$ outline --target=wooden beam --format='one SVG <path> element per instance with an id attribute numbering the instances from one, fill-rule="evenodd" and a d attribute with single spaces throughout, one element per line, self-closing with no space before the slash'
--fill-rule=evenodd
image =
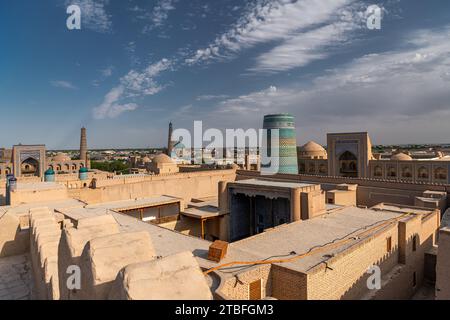
<path id="1" fill-rule="evenodd" d="M 201 238 L 204 239 L 205 239 L 205 234 L 204 225 L 205 219 L 201 219 Z"/>

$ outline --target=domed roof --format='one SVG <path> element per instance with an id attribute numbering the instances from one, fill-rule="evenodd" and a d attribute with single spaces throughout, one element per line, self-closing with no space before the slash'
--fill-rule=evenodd
<path id="1" fill-rule="evenodd" d="M 159 164 L 168 163 L 172 164 L 174 163 L 172 159 L 168 156 L 165 154 L 159 154 L 154 157 L 152 161 L 155 164 Z"/>
<path id="2" fill-rule="evenodd" d="M 320 145 L 313 141 L 310 141 L 304 145 L 300 148 L 301 151 L 306 152 L 322 152 L 326 150 Z"/>
<path id="3" fill-rule="evenodd" d="M 152 161 L 151 160 L 148 156 L 146 156 L 142 158 L 142 162 L 144 163 L 148 163 Z"/>
<path id="4" fill-rule="evenodd" d="M 54 162 L 55 161 L 62 162 L 68 161 L 71 161 L 71 159 L 66 153 L 58 152 L 57 155 L 52 158 Z"/>
<path id="5" fill-rule="evenodd" d="M 400 152 L 400 153 L 395 154 L 391 156 L 391 160 L 396 161 L 409 161 L 413 160 L 412 157 L 404 153 Z"/>
<path id="6" fill-rule="evenodd" d="M 53 169 L 51 168 L 50 168 L 46 170 L 44 174 L 47 175 L 54 175 L 55 173 Z"/>
<path id="7" fill-rule="evenodd" d="M 79 173 L 85 173 L 89 172 L 88 168 L 84 167 L 82 167 L 79 169 Z"/>

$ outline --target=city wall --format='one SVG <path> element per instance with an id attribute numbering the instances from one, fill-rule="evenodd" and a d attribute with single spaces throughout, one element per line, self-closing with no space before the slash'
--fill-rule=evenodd
<path id="1" fill-rule="evenodd" d="M 324 176 L 302 175 L 292 175 L 288 174 L 278 175 L 261 176 L 259 172 L 253 171 L 237 170 L 237 180 L 249 179 L 259 177 L 270 179 L 282 180 L 296 182 L 301 182 L 320 183 L 323 190 L 328 191 L 334 189 L 340 184 L 357 184 L 357 205 L 371 207 L 383 202 L 414 206 L 415 202 L 415 197 L 422 196 L 425 190 L 447 192 L 447 205 L 450 205 L 450 185 L 427 183 L 418 183 L 403 181 L 381 180 L 377 179 L 355 178 Z"/>
<path id="2" fill-rule="evenodd" d="M 439 242 L 437 258 L 436 277 L 436 300 L 450 300 L 450 279 L 449 275 L 450 265 L 450 228 L 447 226 L 440 230 L 439 235 Z"/>
<path id="3" fill-rule="evenodd" d="M 77 199 L 90 203 L 108 202 L 113 201 L 147 197 L 158 195 L 168 195 L 181 198 L 188 203 L 193 198 L 216 197 L 218 192 L 218 185 L 219 181 L 226 181 L 230 182 L 236 179 L 236 170 L 212 170 L 203 172 L 181 173 L 166 175 L 144 176 L 108 179 L 97 179 L 93 184 L 93 189 L 89 188 L 74 190 L 71 195 L 76 196 Z"/>

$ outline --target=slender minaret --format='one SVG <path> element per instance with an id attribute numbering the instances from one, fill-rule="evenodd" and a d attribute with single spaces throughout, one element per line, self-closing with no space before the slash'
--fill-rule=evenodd
<path id="1" fill-rule="evenodd" d="M 89 167 L 88 164 L 87 145 L 86 128 L 82 127 L 81 129 L 80 146 L 80 159 L 83 163 L 85 167 Z"/>
<path id="2" fill-rule="evenodd" d="M 170 122 L 169 124 L 168 139 L 167 150 L 167 154 L 170 158 L 171 157 L 173 146 L 172 138 L 173 128 L 172 122 Z"/>

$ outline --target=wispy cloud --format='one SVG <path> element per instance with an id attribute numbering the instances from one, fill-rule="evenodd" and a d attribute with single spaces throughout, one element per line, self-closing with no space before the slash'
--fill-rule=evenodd
<path id="1" fill-rule="evenodd" d="M 86 28 L 96 32 L 105 33 L 111 32 L 112 26 L 111 15 L 107 14 L 106 7 L 109 3 L 109 0 L 66 0 L 65 2 L 66 6 L 74 4 L 79 6 L 81 10 L 81 29 Z"/>
<path id="2" fill-rule="evenodd" d="M 137 109 L 138 105 L 131 100 L 135 98 L 154 95 L 164 89 L 164 86 L 158 83 L 156 79 L 162 72 L 171 68 L 172 63 L 167 59 L 163 59 L 155 63 L 150 65 L 142 71 L 131 70 L 124 76 L 120 80 L 120 84 L 109 91 L 104 98 L 103 103 L 93 109 L 93 116 L 97 119 L 114 118 L 127 111 L 132 111 Z"/>
<path id="3" fill-rule="evenodd" d="M 381 136 L 401 135 L 411 130 L 411 123 L 420 123 L 434 114 L 440 119 L 450 119 L 450 43 L 446 40 L 450 39 L 450 26 L 437 30 L 423 30 L 409 34 L 396 50 L 375 54 L 371 54 L 355 59 L 350 63 L 330 71 L 314 79 L 310 85 L 297 83 L 289 86 L 265 89 L 230 99 L 226 99 L 217 104 L 212 118 L 220 117 L 223 124 L 227 119 L 244 123 L 253 123 L 255 113 L 262 114 L 270 112 L 290 112 L 297 116 L 299 127 L 306 129 L 326 126 L 342 130 L 346 128 L 372 130 Z M 415 127 L 425 138 L 433 130 L 444 132 L 447 128 L 436 126 L 432 128 Z"/>
<path id="4" fill-rule="evenodd" d="M 197 101 L 207 101 L 216 100 L 225 99 L 229 98 L 229 95 L 201 95 L 196 98 Z"/>
<path id="5" fill-rule="evenodd" d="M 114 88 L 106 95 L 102 104 L 93 109 L 94 118 L 99 119 L 114 118 L 127 111 L 132 111 L 138 108 L 137 104 L 133 103 L 129 103 L 121 104 L 119 103 L 125 90 L 125 89 L 122 85 L 118 85 L 120 86 Z"/>
<path id="6" fill-rule="evenodd" d="M 111 77 L 114 71 L 114 66 L 109 66 L 105 68 L 100 70 L 100 75 L 99 79 L 93 80 L 92 83 L 93 86 L 97 87 L 104 81 L 108 78 Z"/>
<path id="7" fill-rule="evenodd" d="M 217 37 L 213 43 L 202 49 L 197 50 L 192 56 L 186 59 L 186 63 L 191 64 L 208 61 L 212 59 L 220 59 L 233 57 L 241 50 L 252 47 L 258 44 L 276 41 L 292 41 L 292 37 L 311 28 L 315 28 L 321 24 L 328 23 L 332 23 L 336 21 L 336 16 L 341 16 L 344 9 L 355 1 L 353 0 L 324 0 L 320 1 L 310 0 L 300 0 L 296 1 L 286 0 L 279 0 L 271 1 L 261 0 L 256 2 L 253 6 L 248 7 L 244 16 L 225 33 Z"/>
<path id="8" fill-rule="evenodd" d="M 150 65 L 142 71 L 131 70 L 128 74 L 121 78 L 120 82 L 127 90 L 127 97 L 144 96 L 149 95 L 153 95 L 157 93 L 163 89 L 163 86 L 156 82 L 155 78 L 162 72 L 167 70 L 172 67 L 172 62 L 167 59 L 163 59 L 155 63 Z"/>
<path id="9" fill-rule="evenodd" d="M 150 12 L 140 15 L 139 18 L 142 19 L 149 20 L 150 24 L 145 26 L 143 33 L 149 32 L 155 29 L 155 28 L 159 28 L 163 26 L 169 17 L 169 12 L 176 9 L 175 4 L 178 0 L 158 0 L 153 8 Z"/>
<path id="10" fill-rule="evenodd" d="M 61 80 L 53 80 L 55 81 L 50 81 L 50 84 L 55 87 L 59 88 L 70 89 L 76 89 L 78 88 L 71 83 L 72 82 Z"/>
<path id="11" fill-rule="evenodd" d="M 109 66 L 101 70 L 101 73 L 104 78 L 110 77 L 113 73 L 114 69 L 114 66 Z"/>
<path id="12" fill-rule="evenodd" d="M 314 61 L 327 58 L 332 52 L 328 47 L 337 45 L 345 42 L 349 40 L 349 32 L 356 29 L 358 25 L 349 21 L 341 21 L 330 24 L 293 36 L 269 51 L 262 54 L 256 58 L 256 65 L 248 70 L 255 72 L 277 72 L 290 70 L 297 67 L 303 67 Z"/>

